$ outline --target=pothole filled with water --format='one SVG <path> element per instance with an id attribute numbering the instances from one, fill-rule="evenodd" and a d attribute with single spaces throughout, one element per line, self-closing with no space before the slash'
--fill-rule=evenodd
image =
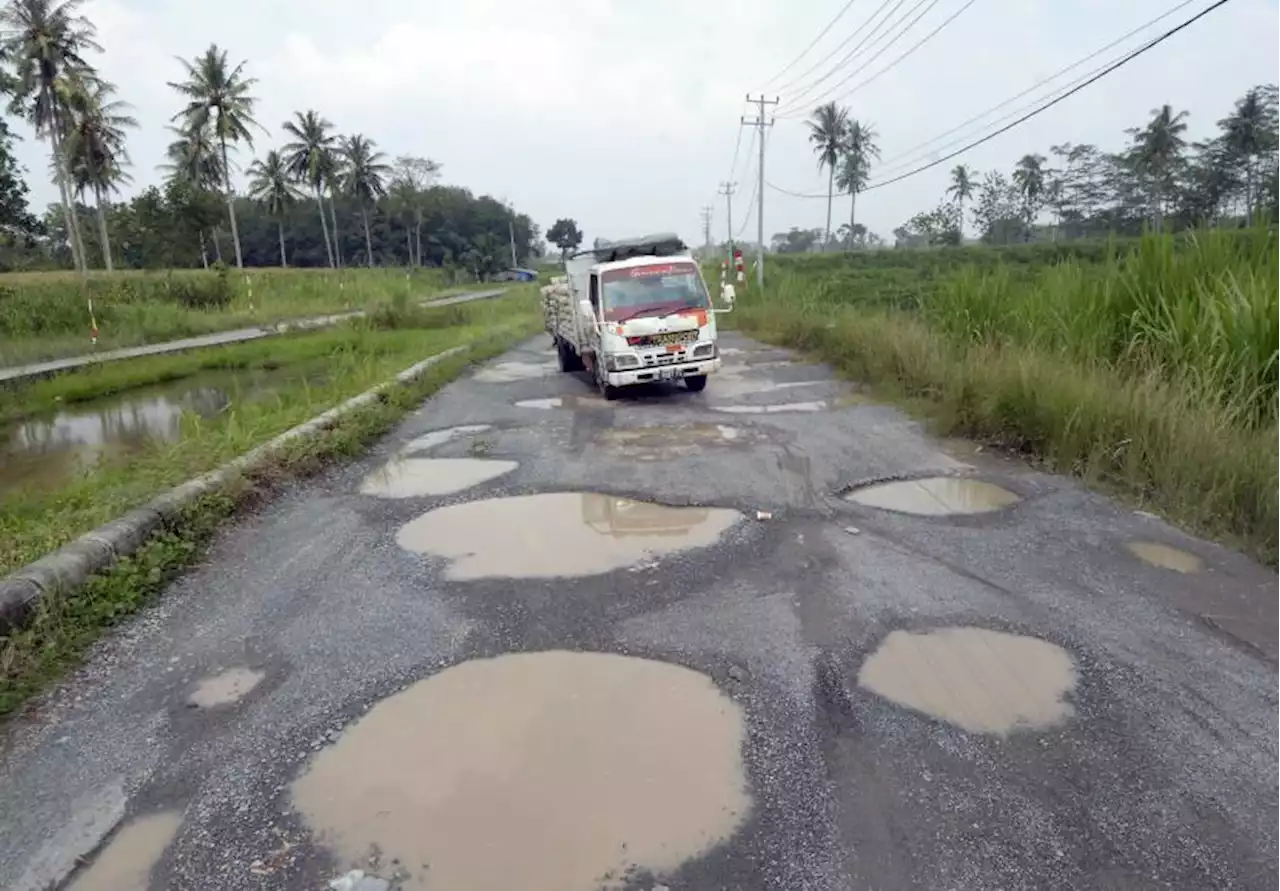
<path id="1" fill-rule="evenodd" d="M 829 407 L 829 403 L 823 399 L 813 401 L 804 401 L 766 405 L 716 405 L 711 408 L 719 412 L 737 414 L 768 414 L 794 412 L 813 412 L 824 411 Z"/>
<path id="2" fill-rule="evenodd" d="M 1198 556 L 1174 547 L 1156 542 L 1144 541 L 1127 543 L 1126 547 L 1132 554 L 1150 565 L 1185 574 L 1194 574 L 1202 568 L 1202 560 Z"/>
<path id="3" fill-rule="evenodd" d="M 749 428 L 720 424 L 688 424 L 684 425 L 657 425 L 634 428 L 611 427 L 600 431 L 594 439 L 598 445 L 622 456 L 639 460 L 662 460 L 694 454 L 710 448 L 722 448 L 764 442 L 767 438 L 758 431 Z"/>
<path id="4" fill-rule="evenodd" d="M 425 452 L 459 438 L 489 431 L 492 425 L 486 424 L 478 425 L 465 425 L 432 431 L 416 437 L 400 449 L 401 454 L 412 454 Z"/>
<path id="5" fill-rule="evenodd" d="M 674 507 L 596 493 L 559 492 L 483 500 L 437 508 L 401 527 L 396 541 L 407 550 L 450 560 L 445 577 L 456 580 L 496 577 L 546 578 L 581 576 L 608 572 L 681 550 L 713 544 L 743 516 L 735 510 L 703 507 Z"/>
<path id="6" fill-rule="evenodd" d="M 387 498 L 405 498 L 454 494 L 509 473 L 519 467 L 515 461 L 459 458 L 396 458 L 369 474 L 363 481 L 359 490 L 361 494 Z"/>
<path id="7" fill-rule="evenodd" d="M 91 861 L 76 875 L 65 891 L 140 891 L 150 886 L 150 874 L 181 826 L 182 814 L 176 811 L 167 811 L 137 818 L 123 826 Z"/>
<path id="8" fill-rule="evenodd" d="M 557 370 L 557 365 L 553 362 L 534 363 L 518 361 L 507 361 L 484 367 L 474 374 L 474 380 L 491 383 L 507 383 L 530 379 L 539 378 Z"/>
<path id="9" fill-rule="evenodd" d="M 1074 711 L 1065 696 L 1075 688 L 1077 668 L 1065 649 L 1036 638 L 971 627 L 958 627 L 915 633 L 900 630 L 890 633 L 860 668 L 857 684 L 895 703 L 942 720 L 970 732 L 1003 735 L 1017 730 L 1043 728 L 1064 722 Z"/>
<path id="10" fill-rule="evenodd" d="M 611 404 L 598 395 L 586 395 L 573 394 L 557 397 L 537 398 L 518 401 L 514 404 L 518 407 L 545 410 L 558 409 L 572 410 L 587 409 L 609 408 Z"/>
<path id="11" fill-rule="evenodd" d="M 210 708 L 236 703 L 254 689 L 265 678 L 265 673 L 244 667 L 235 667 L 227 670 L 217 675 L 202 679 L 188 699 L 190 705 L 200 708 Z"/>
<path id="12" fill-rule="evenodd" d="M 483 891 L 584 891 L 620 883 L 629 871 L 670 872 L 733 835 L 752 807 L 742 759 L 743 712 L 703 674 L 668 663 L 610 654 L 555 651 L 476 660 L 456 665 L 379 703 L 320 755 L 292 787 L 293 802 L 313 831 L 344 861 L 360 861 L 373 844 L 411 873 L 402 888 Z"/>
<path id="13" fill-rule="evenodd" d="M 844 499 L 869 507 L 923 516 L 939 516 L 986 513 L 1010 506 L 1021 500 L 1015 493 L 994 484 L 980 480 L 960 477 L 933 477 L 921 479 L 898 481 L 873 485 L 847 493 Z"/>

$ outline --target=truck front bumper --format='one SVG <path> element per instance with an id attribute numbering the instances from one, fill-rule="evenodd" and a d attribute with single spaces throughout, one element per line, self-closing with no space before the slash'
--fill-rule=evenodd
<path id="1" fill-rule="evenodd" d="M 686 377 L 706 375 L 714 372 L 721 367 L 721 359 L 717 357 L 709 359 L 670 365 L 640 367 L 632 370 L 611 372 L 607 374 L 608 385 L 618 387 L 663 381 L 677 381 Z"/>

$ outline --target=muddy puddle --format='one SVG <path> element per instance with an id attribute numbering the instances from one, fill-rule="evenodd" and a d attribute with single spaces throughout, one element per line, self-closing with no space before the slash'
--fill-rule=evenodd
<path id="1" fill-rule="evenodd" d="M 1161 543 L 1145 541 L 1127 543 L 1126 548 L 1135 556 L 1149 565 L 1185 574 L 1197 573 L 1203 565 L 1201 558 L 1186 551 Z"/>
<path id="2" fill-rule="evenodd" d="M 212 708 L 236 703 L 255 688 L 266 677 L 263 672 L 243 667 L 237 667 L 201 680 L 187 701 L 190 705 L 200 708 Z"/>
<path id="3" fill-rule="evenodd" d="M 361 494 L 385 498 L 405 498 L 454 494 L 509 473 L 519 467 L 515 461 L 459 458 L 396 458 L 369 474 L 362 482 L 359 490 Z"/>
<path id="4" fill-rule="evenodd" d="M 49 487 L 63 484 L 103 460 L 135 453 L 156 442 L 176 441 L 180 436 L 183 412 L 190 412 L 203 418 L 212 418 L 236 404 L 273 398 L 276 389 L 304 379 L 318 384 L 324 380 L 325 368 L 318 366 L 309 370 L 267 371 L 259 369 L 203 373 L 165 384 L 132 389 L 116 395 L 78 404 L 56 413 L 33 417 L 0 428 L 0 494 L 23 487 Z"/>
<path id="5" fill-rule="evenodd" d="M 556 409 L 572 410 L 587 409 L 601 409 L 610 407 L 610 403 L 598 395 L 572 394 L 558 397 L 538 398 L 518 401 L 514 404 L 518 407 L 547 410 Z"/>
<path id="6" fill-rule="evenodd" d="M 595 438 L 596 444 L 621 456 L 643 461 L 653 461 L 679 458 L 711 449 L 754 444 L 767 441 L 767 437 L 757 430 L 730 425 L 704 424 L 658 425 L 636 428 L 608 428 L 599 432 Z"/>
<path id="7" fill-rule="evenodd" d="M 869 507 L 923 516 L 942 516 L 986 513 L 1007 507 L 1021 500 L 1015 493 L 994 484 L 976 479 L 957 477 L 934 477 L 921 479 L 898 481 L 873 485 L 850 492 L 844 496 L 846 500 Z"/>
<path id="8" fill-rule="evenodd" d="M 536 363 L 517 361 L 505 361 L 484 367 L 475 373 L 474 380 L 490 383 L 509 383 L 523 380 L 534 379 L 556 372 L 558 367 L 555 362 L 546 362 Z"/>
<path id="9" fill-rule="evenodd" d="M 404 549 L 450 560 L 445 576 L 455 581 L 491 577 L 544 578 L 586 576 L 633 566 L 670 553 L 712 545 L 743 516 L 730 508 L 674 507 L 595 493 L 560 492 L 484 500 L 433 509 L 400 528 L 396 540 Z"/>
<path id="10" fill-rule="evenodd" d="M 823 411 L 829 408 L 829 403 L 825 400 L 814 400 L 783 403 L 770 405 L 717 405 L 711 406 L 714 411 L 735 414 L 768 414 L 798 412 L 816 412 Z"/>
<path id="11" fill-rule="evenodd" d="M 403 446 L 399 451 L 403 454 L 414 454 L 429 451 L 439 446 L 466 436 L 471 436 L 489 431 L 492 425 L 486 424 L 478 425 L 465 425 L 433 431 L 420 435 Z"/>
<path id="12" fill-rule="evenodd" d="M 169 811 L 140 817 L 125 824 L 73 879 L 66 887 L 66 891 L 145 891 L 149 886 L 150 873 L 179 829 L 182 819 L 181 812 Z"/>
<path id="13" fill-rule="evenodd" d="M 323 845 L 330 846 L 341 864 L 362 862 L 373 844 L 410 874 L 400 888 L 481 891 L 580 891 L 619 886 L 630 870 L 668 873 L 731 836 L 746 818 L 751 806 L 742 758 L 744 730 L 742 711 L 704 675 L 676 665 L 614 654 L 555 651 L 476 660 L 451 667 L 377 704 L 316 759 L 292 786 L 293 803 Z"/>
<path id="14" fill-rule="evenodd" d="M 899 630 L 890 633 L 860 668 L 857 684 L 897 704 L 953 724 L 969 732 L 1002 735 L 1015 731 L 1053 726 L 1070 718 L 1074 710 L 1065 697 L 1075 688 L 1077 668 L 1065 649 L 1039 639 L 972 627 L 957 627 L 917 633 Z"/>

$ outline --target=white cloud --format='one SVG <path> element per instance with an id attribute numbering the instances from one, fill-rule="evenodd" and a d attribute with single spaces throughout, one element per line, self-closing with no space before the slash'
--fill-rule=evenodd
<path id="1" fill-rule="evenodd" d="M 790 13 L 780 0 L 724 2 L 589 0 L 470 0 L 466 3 L 322 0 L 224 0 L 216 4 L 176 4 L 150 0 L 92 0 L 86 7 L 107 50 L 99 65 L 132 104 L 143 127 L 130 141 L 138 185 L 154 183 L 177 98 L 164 83 L 181 75 L 175 56 L 191 57 L 215 41 L 258 78 L 259 120 L 272 132 L 295 111 L 315 107 L 345 132 L 363 132 L 389 153 L 423 154 L 443 162 L 446 180 L 508 199 L 546 227 L 558 216 L 574 216 L 590 236 L 673 229 L 699 241 L 699 208 L 715 200 L 715 233 L 724 231 L 723 203 L 715 198 L 717 183 L 727 177 L 745 97 L 796 55 L 844 3 L 827 0 Z M 1171 0 L 1058 4 L 979 0 L 925 47 L 846 101 L 855 117 L 875 122 L 886 161 L 1016 92 L 1172 6 Z M 1190 110 L 1193 135 L 1205 134 L 1249 85 L 1276 80 L 1278 14 L 1273 0 L 1236 0 L 1116 74 L 959 160 L 978 166 L 1009 168 L 1019 155 L 1068 140 L 1118 147 L 1125 127 L 1141 123 L 1148 110 L 1165 102 Z M 883 234 L 940 198 L 949 164 L 859 198 L 859 218 Z M 782 119 L 770 135 L 767 174 L 772 183 L 804 192 L 824 190 L 800 119 Z M 766 190 L 766 234 L 794 225 L 822 225 L 826 201 L 788 198 Z M 57 192 L 45 182 L 47 149 L 29 138 L 18 150 L 31 175 L 34 205 L 42 208 Z M 963 2 L 942 0 L 908 36 L 874 61 L 844 89 L 874 73 Z M 822 43 L 781 81 L 805 71 L 876 8 L 856 3 Z M 745 215 L 756 163 L 743 138 L 736 178 L 740 182 L 735 217 L 753 235 L 756 224 Z M 846 75 L 843 70 L 808 97 L 816 100 Z M 1207 4 L 1199 0 L 1167 22 L 1171 24 Z M 835 220 L 847 218 L 847 200 L 837 200 Z M 875 48 L 864 48 L 851 63 L 860 65 Z"/>

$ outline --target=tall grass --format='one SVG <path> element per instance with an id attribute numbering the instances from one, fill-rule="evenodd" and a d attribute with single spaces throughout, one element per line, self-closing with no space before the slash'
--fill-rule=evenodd
<path id="1" fill-rule="evenodd" d="M 903 278 L 917 252 L 890 252 L 875 265 L 856 259 L 842 272 L 836 259 L 775 265 L 766 297 L 747 291 L 731 320 L 766 339 L 812 350 L 847 372 L 926 408 L 944 433 L 972 436 L 1033 455 L 1053 469 L 1070 472 L 1160 510 L 1189 527 L 1233 541 L 1270 563 L 1276 559 L 1280 478 L 1277 471 L 1277 325 L 1280 316 L 1280 263 L 1275 235 L 1261 228 L 1248 232 L 1206 232 L 1187 237 L 1150 236 L 1083 255 L 1052 258 L 1044 264 L 991 259 L 991 251 L 976 250 L 977 262 L 936 267 L 904 289 Z"/>

